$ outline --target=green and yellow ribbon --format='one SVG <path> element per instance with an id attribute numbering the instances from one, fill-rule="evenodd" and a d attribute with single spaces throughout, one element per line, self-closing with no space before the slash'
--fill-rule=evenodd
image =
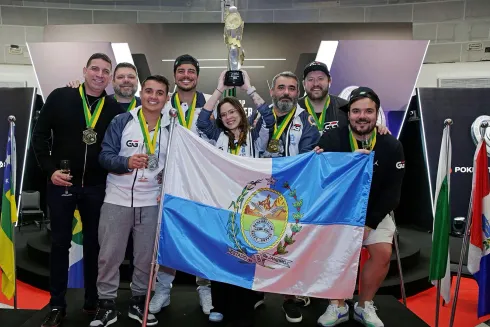
<path id="1" fill-rule="evenodd" d="M 296 109 L 296 107 L 289 112 L 285 118 L 278 127 L 277 124 L 277 116 L 274 110 L 272 110 L 273 113 L 276 120 L 276 122 L 274 126 L 274 131 L 272 137 L 274 139 L 279 140 L 285 129 L 288 125 L 295 113 Z"/>
<path id="2" fill-rule="evenodd" d="M 327 95 L 327 99 L 324 105 L 322 112 L 319 118 L 317 115 L 312 104 L 311 103 L 309 98 L 307 96 L 305 99 L 305 104 L 307 108 L 308 113 L 314 118 L 316 124 L 319 131 L 323 131 L 326 116 L 326 112 L 330 104 L 330 99 L 331 101 L 330 95 Z"/>
<path id="3" fill-rule="evenodd" d="M 161 117 L 161 115 L 158 119 L 153 136 L 153 138 L 150 143 L 150 134 L 149 132 L 147 123 L 143 113 L 142 110 L 139 110 L 138 114 L 140 126 L 144 137 L 144 140 L 148 154 L 153 155 L 155 152 L 157 135 L 160 129 Z"/>
<path id="4" fill-rule="evenodd" d="M 127 111 L 130 111 L 136 107 L 136 97 L 133 97 L 133 98 L 130 103 Z M 117 102 L 117 99 L 115 95 L 114 94 L 114 98 Z"/>
<path id="5" fill-rule="evenodd" d="M 357 141 L 352 132 L 350 128 L 349 129 L 349 137 L 351 149 L 354 153 L 354 151 L 359 149 Z M 370 137 L 369 138 L 369 150 L 373 150 L 376 143 L 376 139 L 377 129 L 375 128 L 372 132 Z"/>
<path id="6" fill-rule="evenodd" d="M 82 99 L 83 106 L 84 110 L 84 114 L 87 127 L 88 128 L 94 129 L 99 118 L 103 107 L 105 102 L 105 97 L 100 98 L 98 103 L 95 109 L 93 115 L 90 111 L 90 109 L 87 103 L 87 102 L 84 89 L 83 84 L 79 86 L 79 92 Z"/>
<path id="7" fill-rule="evenodd" d="M 241 147 L 242 146 L 237 144 L 235 148 L 236 149 L 231 149 L 231 148 L 229 149 L 230 153 L 234 155 L 238 155 L 240 151 Z"/>
<path id="8" fill-rule="evenodd" d="M 179 93 L 175 93 L 174 102 L 174 108 L 177 109 L 178 116 L 179 122 L 182 126 L 190 130 L 191 129 L 196 105 L 197 98 L 197 94 L 195 94 L 191 105 L 191 108 L 187 110 L 186 114 L 185 115 L 181 106 L 180 101 L 178 94 Z M 186 118 L 187 115 L 187 120 Z"/>

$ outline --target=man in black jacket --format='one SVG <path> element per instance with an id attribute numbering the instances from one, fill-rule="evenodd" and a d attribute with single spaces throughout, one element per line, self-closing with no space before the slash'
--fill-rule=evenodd
<path id="1" fill-rule="evenodd" d="M 376 131 L 376 120 L 380 104 L 379 98 L 373 90 L 365 87 L 360 87 L 352 92 L 347 106 L 344 107 L 348 114 L 349 125 L 323 134 L 316 149 L 317 151 L 334 152 L 355 152 L 368 153 L 375 150 L 373 174 L 367 210 L 363 244 L 368 249 L 370 257 L 364 266 L 361 275 L 363 284 L 358 303 L 354 307 L 354 318 L 366 326 L 383 327 L 383 323 L 378 317 L 372 300 L 382 282 L 385 278 L 389 268 L 395 226 L 390 214 L 397 206 L 399 202 L 405 165 L 402 145 L 398 140 L 389 134 L 381 135 Z M 323 326 L 334 326 L 349 319 L 348 307 L 343 300 L 332 300 L 325 313 L 318 319 L 318 323 Z"/>
<path id="2" fill-rule="evenodd" d="M 105 196 L 105 185 L 107 173 L 99 164 L 98 158 L 101 148 L 102 139 L 111 120 L 123 110 L 112 97 L 106 97 L 105 89 L 111 80 L 112 62 L 106 54 L 96 53 L 91 56 L 83 70 L 85 82 L 78 88 L 65 87 L 56 89 L 49 95 L 41 111 L 32 136 L 32 145 L 38 162 L 42 169 L 50 178 L 47 190 L 47 200 L 50 211 L 52 238 L 50 270 L 50 302 L 51 310 L 41 327 L 58 327 L 66 314 L 65 296 L 68 282 L 69 250 L 72 237 L 72 224 L 74 211 L 78 207 L 83 226 L 84 271 L 85 301 L 83 310 L 87 313 L 94 313 L 97 306 L 97 293 L 96 284 L 98 268 L 97 264 L 99 248 L 98 241 L 98 227 L 100 210 Z"/>

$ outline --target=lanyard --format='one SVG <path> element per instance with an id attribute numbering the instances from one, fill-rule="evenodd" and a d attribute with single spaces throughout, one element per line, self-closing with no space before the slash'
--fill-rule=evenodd
<path id="1" fill-rule="evenodd" d="M 327 99 L 325 103 L 322 111 L 319 118 L 317 115 L 313 108 L 314 108 L 310 101 L 311 100 L 307 97 L 306 96 L 305 102 L 307 109 L 308 113 L 313 117 L 316 123 L 318 130 L 321 131 L 324 129 L 324 125 L 326 116 L 326 112 L 330 104 L 330 99 L 331 101 L 330 95 L 327 95 Z"/>
<path id="2" fill-rule="evenodd" d="M 140 109 L 138 113 L 140 127 L 144 137 L 144 140 L 148 154 L 152 155 L 156 152 L 155 151 L 157 135 L 160 129 L 161 117 L 158 119 L 153 137 L 153 138 L 150 143 L 150 134 L 149 132 L 147 123 L 143 113 L 141 109 Z"/>
<path id="3" fill-rule="evenodd" d="M 79 87 L 79 92 L 82 99 L 83 106 L 85 119 L 87 127 L 88 128 L 94 129 L 99 118 L 103 107 L 104 106 L 105 98 L 103 97 L 98 100 L 97 99 L 98 103 L 95 109 L 93 115 L 90 111 L 90 109 L 87 103 L 85 92 L 82 83 Z"/>
<path id="4" fill-rule="evenodd" d="M 197 94 L 195 94 L 190 109 L 188 109 L 186 115 L 184 115 L 184 113 L 180 103 L 180 99 L 179 98 L 178 93 L 175 93 L 174 104 L 174 108 L 177 109 L 179 122 L 182 126 L 188 129 L 191 129 L 196 105 L 197 98 Z M 187 119 L 186 121 L 186 117 L 187 115 Z"/>

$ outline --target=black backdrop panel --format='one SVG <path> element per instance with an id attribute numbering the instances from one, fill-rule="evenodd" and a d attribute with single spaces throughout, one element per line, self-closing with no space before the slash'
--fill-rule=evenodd
<path id="1" fill-rule="evenodd" d="M 482 115 L 490 115 L 490 89 L 461 89 L 439 88 L 419 88 L 420 105 L 423 116 L 430 174 L 430 179 L 432 186 L 432 197 L 434 197 L 439 156 L 443 129 L 443 123 L 446 118 L 450 118 L 454 121 L 451 129 L 452 155 L 451 194 L 450 198 L 452 217 L 466 217 L 467 213 L 471 190 L 472 174 L 469 168 L 473 166 L 473 159 L 476 148 L 471 136 L 471 126 L 475 119 Z"/>
<path id="2" fill-rule="evenodd" d="M 17 196 L 20 192 L 20 185 L 24 160 L 24 156 L 31 110 L 33 107 L 33 100 L 35 100 L 36 88 L 0 88 L 0 100 L 2 104 L 0 107 L 0 159 L 3 163 L 5 162 L 6 146 L 9 125 L 8 121 L 8 117 L 13 114 L 16 118 L 16 126 L 15 133 L 17 153 L 17 177 L 16 190 Z M 0 188 L 3 189 L 3 179 L 4 171 L 3 164 L 0 173 L 1 179 L 0 184 Z"/>

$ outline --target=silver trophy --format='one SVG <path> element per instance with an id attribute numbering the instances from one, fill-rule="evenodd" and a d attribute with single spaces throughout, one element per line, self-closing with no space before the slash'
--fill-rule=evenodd
<path id="1" fill-rule="evenodd" d="M 224 33 L 224 41 L 228 48 L 228 66 L 229 70 L 226 72 L 224 84 L 227 86 L 242 86 L 244 82 L 243 74 L 240 69 L 245 57 L 244 52 L 241 46 L 241 42 L 243 34 L 244 23 L 235 6 L 231 6 L 226 13 L 224 19 L 225 24 Z"/>

